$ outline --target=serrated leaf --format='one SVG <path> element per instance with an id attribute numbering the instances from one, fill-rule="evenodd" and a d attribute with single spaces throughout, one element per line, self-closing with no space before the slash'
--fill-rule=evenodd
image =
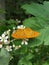
<path id="1" fill-rule="evenodd" d="M 41 29 L 40 31 L 40 35 L 38 39 L 40 39 L 43 43 L 44 41 L 44 45 L 49 45 L 49 27 L 44 28 L 46 29 Z"/>
<path id="2" fill-rule="evenodd" d="M 29 27 L 35 30 L 42 29 L 46 27 L 47 26 L 49 26 L 47 23 L 46 21 L 45 23 L 45 20 L 39 17 L 40 18 L 36 17 L 33 17 L 29 18 L 23 21 L 23 24 L 27 27 Z"/>
<path id="3" fill-rule="evenodd" d="M 42 4 L 35 3 L 27 4 L 23 5 L 22 8 L 27 11 L 25 12 L 33 15 L 35 15 L 33 16 L 44 18 L 46 21 L 46 19 L 49 20 L 49 0 L 48 2 L 46 1 Z"/>

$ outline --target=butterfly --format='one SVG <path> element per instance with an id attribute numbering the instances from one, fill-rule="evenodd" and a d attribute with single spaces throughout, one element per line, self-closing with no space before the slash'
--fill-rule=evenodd
<path id="1" fill-rule="evenodd" d="M 23 39 L 34 38 L 38 36 L 39 36 L 39 32 L 33 30 L 29 28 L 25 28 L 23 29 L 17 29 L 13 34 L 12 32 L 12 37 L 16 39 Z"/>

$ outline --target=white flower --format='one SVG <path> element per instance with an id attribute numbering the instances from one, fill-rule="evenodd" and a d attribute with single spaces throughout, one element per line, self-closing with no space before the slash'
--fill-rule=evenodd
<path id="1" fill-rule="evenodd" d="M 5 38 L 5 34 L 2 34 L 2 36 L 0 36 L 0 42 L 3 42 Z"/>
<path id="2" fill-rule="evenodd" d="M 5 36 L 5 34 L 2 34 L 2 38 L 6 37 Z"/>
<path id="3" fill-rule="evenodd" d="M 8 33 L 5 31 L 4 34 L 5 35 Z"/>
<path id="4" fill-rule="evenodd" d="M 5 50 L 6 49 L 8 51 L 12 51 L 12 46 L 6 46 Z"/>
<path id="5" fill-rule="evenodd" d="M 21 21 L 18 21 L 18 23 L 21 23 Z"/>
<path id="6" fill-rule="evenodd" d="M 19 49 L 20 47 L 21 49 L 21 45 L 17 45 L 19 46 L 15 46 L 15 50 Z"/>
<path id="7" fill-rule="evenodd" d="M 16 30 L 15 29 L 17 28 L 13 27 L 13 34 Z"/>
<path id="8" fill-rule="evenodd" d="M 25 45 L 28 45 L 28 43 L 29 42 L 25 41 Z"/>
<path id="9" fill-rule="evenodd" d="M 23 46 L 23 44 L 28 45 L 28 44 L 27 40 L 23 40 L 21 43 Z"/>
<path id="10" fill-rule="evenodd" d="M 24 29 L 25 27 L 26 26 L 20 25 L 16 27 L 18 28 L 16 29 Z"/>
<path id="11" fill-rule="evenodd" d="M 7 43 L 7 40 L 5 38 L 4 43 Z"/>
<path id="12" fill-rule="evenodd" d="M 8 31 L 10 32 L 12 30 L 9 29 Z"/>
<path id="13" fill-rule="evenodd" d="M 14 43 L 13 45 L 13 49 L 15 47 Z"/>
<path id="14" fill-rule="evenodd" d="M 22 45 L 19 45 L 19 49 L 21 46 Z"/>
<path id="15" fill-rule="evenodd" d="M 18 19 L 15 20 L 18 22 Z"/>
<path id="16" fill-rule="evenodd" d="M 10 38 L 3 33 L 1 37 L 0 35 L 0 42 L 3 42 L 5 44 L 9 44 L 9 40 L 8 39 Z"/>
<path id="17" fill-rule="evenodd" d="M 4 40 L 4 44 L 10 44 L 10 41 L 8 40 Z"/>
<path id="18" fill-rule="evenodd" d="M 7 33 L 7 35 L 9 35 L 11 30 L 10 29 L 6 31 Z"/>
<path id="19" fill-rule="evenodd" d="M 10 37 L 6 36 L 5 39 L 8 39 Z"/>
<path id="20" fill-rule="evenodd" d="M 20 29 L 20 26 L 17 26 L 17 29 Z"/>
<path id="21" fill-rule="evenodd" d="M 9 44 L 10 42 L 9 37 L 7 35 L 4 40 L 4 44 Z"/>
<path id="22" fill-rule="evenodd" d="M 21 43 L 23 45 L 25 43 L 24 39 Z"/>
<path id="23" fill-rule="evenodd" d="M 2 44 L 0 44 L 0 48 L 2 48 Z"/>

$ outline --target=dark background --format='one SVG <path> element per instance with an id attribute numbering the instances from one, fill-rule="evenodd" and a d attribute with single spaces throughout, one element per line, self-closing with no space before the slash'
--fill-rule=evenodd
<path id="1" fill-rule="evenodd" d="M 42 1 L 46 1 L 44 0 L 5 0 L 5 8 L 6 12 L 5 16 L 7 20 L 11 19 L 15 19 L 16 21 L 16 19 L 23 20 L 26 18 L 31 17 L 29 16 L 33 16 L 29 14 L 30 15 L 25 14 L 23 9 L 21 9 L 21 5 L 22 5 L 26 3 L 35 2 L 41 4 L 44 2 Z M 47 1 L 49 0 L 46 0 Z"/>

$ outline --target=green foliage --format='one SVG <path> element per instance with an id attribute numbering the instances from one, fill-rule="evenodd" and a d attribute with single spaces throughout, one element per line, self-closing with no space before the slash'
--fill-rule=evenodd
<path id="1" fill-rule="evenodd" d="M 49 6 L 49 2 L 46 2 L 46 1 L 42 4 L 38 4 L 36 3 L 26 4 L 21 7 L 27 11 L 25 12 L 33 15 L 37 17 L 39 17 L 49 20 L 49 13 L 48 15 L 49 11 L 49 7 L 47 6 Z"/>
<path id="2" fill-rule="evenodd" d="M 23 23 L 26 27 L 29 27 L 35 30 L 43 29 L 44 28 L 49 26 L 49 25 L 46 21 L 45 19 L 38 17 L 31 17 L 29 18 L 24 20 Z"/>
<path id="3" fill-rule="evenodd" d="M 42 4 L 32 3 L 23 5 L 22 8 L 26 10 L 26 14 L 29 14 L 34 15 L 32 17 L 28 18 L 23 21 L 23 25 L 24 25 L 29 28 L 31 28 L 31 29 L 39 32 L 40 33 L 38 37 L 36 38 L 29 39 L 27 47 L 26 45 L 21 45 L 22 40 L 16 40 L 10 43 L 11 45 L 14 44 L 17 46 L 20 45 L 22 46 L 20 48 L 15 50 L 13 49 L 12 53 L 11 51 L 9 55 L 9 53 L 3 48 L 2 48 L 0 52 L 0 56 L 1 60 L 0 58 L 0 64 L 3 65 L 3 64 L 6 65 L 48 65 L 49 63 L 49 2 L 46 1 Z M 10 28 L 12 31 L 12 28 L 17 26 L 17 22 L 15 20 L 9 19 L 11 20 L 6 20 L 3 22 L 4 21 L 0 21 L 0 36 L 3 32 L 4 31 Z M 11 57 L 12 56 L 13 57 L 11 60 Z M 10 55 L 11 53 L 11 55 L 10 57 Z"/>
<path id="4" fill-rule="evenodd" d="M 10 18 L 14 19 L 19 18 L 17 19 L 23 20 L 29 15 L 24 14 L 24 12 L 22 8 L 21 9 L 21 5 L 25 4 L 26 3 L 34 2 L 38 2 L 43 3 L 44 0 L 24 0 L 26 1 L 22 0 L 6 0 L 5 3 L 6 3 L 5 8 L 6 6 L 6 19 L 12 19 Z"/>
<path id="5" fill-rule="evenodd" d="M 26 60 L 27 59 L 22 58 L 21 60 L 20 58 L 18 65 L 32 65 L 32 63 L 31 62 Z"/>
<path id="6" fill-rule="evenodd" d="M 49 2 L 47 2 L 45 1 L 43 4 L 31 3 L 30 4 L 26 4 L 21 7 L 25 10 L 26 14 L 30 14 L 33 15 L 34 17 L 31 17 L 23 21 L 23 23 L 26 27 L 29 27 L 32 28 L 33 30 L 36 30 L 39 31 L 40 33 L 39 37 L 37 37 L 36 39 L 32 39 L 31 41 L 29 41 L 29 46 L 31 49 L 33 49 L 33 47 L 39 46 L 39 49 L 40 47 L 42 45 L 44 49 L 46 50 L 44 47 L 46 45 L 46 46 L 49 46 L 49 40 L 48 39 L 49 39 Z M 46 64 L 47 65 L 47 63 L 43 63 L 42 59 L 41 58 L 43 56 L 43 58 L 46 52 L 46 51 L 43 50 L 41 47 L 42 50 L 39 52 L 39 50 L 37 50 L 37 53 L 35 53 L 35 57 L 38 58 L 38 62 L 36 63 L 37 60 L 36 61 L 33 61 L 33 64 L 35 62 L 35 65 L 43 65 Z M 49 60 L 49 58 L 48 59 L 46 59 L 46 61 Z M 46 55 L 47 56 L 46 58 L 49 56 Z M 32 50 L 32 52 L 34 51 Z M 48 50 L 47 50 L 48 53 Z M 35 58 L 33 59 L 34 60 Z M 45 45 L 43 46 L 43 45 Z M 38 53 L 40 53 L 38 54 Z M 41 53 L 43 53 L 41 54 Z M 41 56 L 41 55 L 43 55 Z M 36 40 L 37 39 L 37 40 Z M 31 44 L 32 43 L 32 44 Z M 37 57 L 36 57 L 37 56 Z M 44 60 L 45 61 L 45 60 Z M 49 64 L 49 63 L 48 64 Z"/>
<path id="7" fill-rule="evenodd" d="M 39 37 L 42 42 L 44 41 L 44 44 L 47 45 L 48 45 L 49 42 L 48 41 L 49 35 L 48 37 L 49 29 L 48 31 L 49 27 L 49 23 L 48 25 L 49 17 L 49 13 L 48 15 L 49 11 L 48 9 L 49 3 L 49 2 L 46 2 L 46 1 L 42 4 L 44 5 L 35 3 L 27 4 L 26 4 L 21 7 L 27 11 L 25 12 L 33 15 L 36 17 L 33 17 L 29 18 L 24 21 L 23 20 L 23 24 L 27 27 L 29 27 L 33 29 L 34 30 L 36 30 L 40 32 L 40 36 Z M 46 8 L 47 8 L 47 9 L 46 10 Z M 39 44 L 40 44 L 40 43 L 39 42 Z"/>
<path id="8" fill-rule="evenodd" d="M 46 61 L 45 63 L 41 64 L 44 65 L 49 65 Z"/>
<path id="9" fill-rule="evenodd" d="M 8 29 L 13 29 L 11 28 L 16 27 L 17 23 L 18 22 L 12 19 L 8 20 L 7 21 L 6 19 L 5 24 Z"/>
<path id="10" fill-rule="evenodd" d="M 3 47 L 0 52 L 0 64 L 2 65 L 5 64 L 3 65 L 8 65 L 11 57 L 9 53 L 8 53 Z"/>

